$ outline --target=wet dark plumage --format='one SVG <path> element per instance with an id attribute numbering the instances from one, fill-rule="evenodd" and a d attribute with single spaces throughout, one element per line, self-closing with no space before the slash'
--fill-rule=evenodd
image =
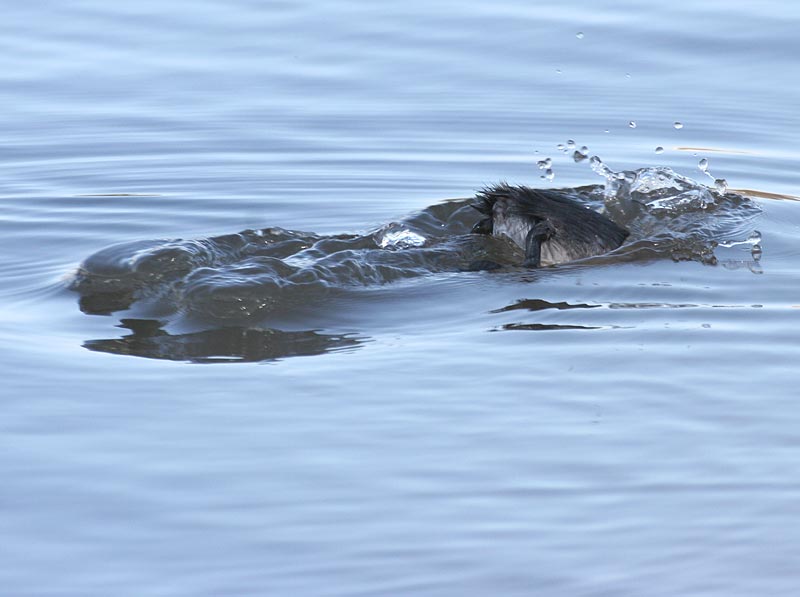
<path id="1" fill-rule="evenodd" d="M 477 195 L 476 209 L 487 217 L 476 224 L 472 232 L 508 238 L 526 252 L 525 265 L 536 267 L 568 262 L 610 252 L 620 246 L 630 233 L 606 217 L 584 206 L 561 191 L 532 189 L 527 187 L 500 184 L 482 190 Z"/>

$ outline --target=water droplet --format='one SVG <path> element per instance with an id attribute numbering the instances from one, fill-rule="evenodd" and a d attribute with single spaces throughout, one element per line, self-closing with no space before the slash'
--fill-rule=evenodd
<path id="1" fill-rule="evenodd" d="M 604 132 L 605 133 L 610 133 L 610 130 L 609 129 L 605 129 Z"/>
<path id="2" fill-rule="evenodd" d="M 628 80 L 629 79 L 631 78 L 631 74 L 630 73 L 626 73 L 625 76 Z"/>
<path id="3" fill-rule="evenodd" d="M 582 32 L 578 32 L 576 35 L 577 38 L 579 39 L 583 39 L 584 37 L 584 33 Z"/>
<path id="4" fill-rule="evenodd" d="M 560 69 L 556 69 L 556 71 L 554 71 L 558 74 L 561 74 L 562 72 L 562 70 Z"/>
<path id="5" fill-rule="evenodd" d="M 753 245 L 757 245 L 761 243 L 762 237 L 760 231 L 756 230 L 755 229 L 748 238 L 747 241 L 751 243 Z"/>
<path id="6" fill-rule="evenodd" d="M 602 160 L 597 156 L 592 156 L 590 159 L 590 164 L 593 168 L 596 167 L 602 166 Z"/>
<path id="7" fill-rule="evenodd" d="M 565 151 L 565 145 L 561 143 L 560 143 L 556 146 L 559 151 Z"/>
<path id="8" fill-rule="evenodd" d="M 545 160 L 541 160 L 537 162 L 537 165 L 540 170 L 543 170 L 547 168 L 547 164 Z"/>
<path id="9" fill-rule="evenodd" d="M 660 154 L 664 152 L 664 148 L 660 146 L 659 146 L 655 148 L 655 152 L 656 154 Z"/>
<path id="10" fill-rule="evenodd" d="M 726 180 L 721 178 L 719 179 L 715 179 L 714 183 L 716 189 L 719 193 L 723 195 L 727 192 L 728 184 Z"/>
<path id="11" fill-rule="evenodd" d="M 586 159 L 587 155 L 577 150 L 572 154 L 573 159 L 576 163 L 580 162 Z"/>
<path id="12" fill-rule="evenodd" d="M 705 157 L 699 161 L 698 166 L 701 171 L 706 172 L 707 172 L 708 168 L 708 161 Z"/>
<path id="13" fill-rule="evenodd" d="M 584 154 L 584 155 L 588 155 L 589 150 L 588 146 L 585 146 L 585 145 L 580 148 L 580 152 Z"/>
<path id="14" fill-rule="evenodd" d="M 630 121 L 628 125 L 631 128 L 635 128 L 637 127 L 637 123 L 634 121 Z"/>
<path id="15" fill-rule="evenodd" d="M 542 177 L 549 181 L 553 181 L 554 179 L 554 174 L 552 169 L 547 169 L 544 176 Z"/>
<path id="16" fill-rule="evenodd" d="M 682 129 L 684 125 L 681 122 L 677 121 L 675 123 L 674 121 L 673 127 L 676 129 Z"/>
<path id="17" fill-rule="evenodd" d="M 567 141 L 566 145 L 568 149 L 574 149 L 576 145 L 574 140 L 571 140 L 571 139 Z"/>

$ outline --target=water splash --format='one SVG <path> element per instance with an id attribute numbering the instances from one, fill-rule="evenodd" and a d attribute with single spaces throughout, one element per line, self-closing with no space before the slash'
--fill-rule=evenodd
<path id="1" fill-rule="evenodd" d="M 725 195 L 728 190 L 728 183 L 726 179 L 722 178 L 715 178 L 709 170 L 709 163 L 708 159 L 704 158 L 698 162 L 698 168 L 712 180 L 714 184 L 714 187 L 720 195 Z"/>
<path id="2" fill-rule="evenodd" d="M 634 171 L 626 171 L 616 172 L 604 164 L 599 157 L 594 156 L 590 162 L 592 169 L 606 179 L 605 190 L 606 197 L 624 200 L 632 200 L 646 206 L 651 210 L 679 210 L 686 207 L 697 209 L 704 209 L 714 202 L 714 197 L 708 188 L 665 167 L 644 168 Z"/>
<path id="3" fill-rule="evenodd" d="M 727 183 L 722 182 L 713 189 L 664 167 L 643 168 L 633 171 L 616 172 L 603 163 L 599 156 L 592 156 L 590 163 L 591 169 L 606 180 L 602 188 L 603 209 L 620 224 L 632 230 L 631 243 L 641 238 L 650 249 L 660 254 L 666 251 L 674 260 L 692 259 L 707 263 L 717 263 L 712 249 L 717 246 L 724 246 L 715 241 L 722 235 L 735 238 L 745 235 L 752 246 L 754 259 L 761 253 L 760 234 L 746 232 L 746 223 L 761 211 L 745 197 L 727 192 Z"/>
<path id="4" fill-rule="evenodd" d="M 608 182 L 616 176 L 616 173 L 603 163 L 600 157 L 595 155 L 591 157 L 589 163 L 592 170 L 598 174 L 604 177 Z"/>
<path id="5" fill-rule="evenodd" d="M 395 224 L 381 230 L 376 233 L 376 241 L 379 247 L 386 249 L 401 249 L 424 246 L 426 242 L 426 238 L 422 235 Z"/>

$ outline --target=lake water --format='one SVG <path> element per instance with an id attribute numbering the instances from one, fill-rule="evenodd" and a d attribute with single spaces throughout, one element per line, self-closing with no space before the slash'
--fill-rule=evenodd
<path id="1" fill-rule="evenodd" d="M 791 2 L 532 2 L 180 1 L 42 1 L 5 5 L 0 26 L 0 377 L 0 594 L 12 596 L 464 595 L 795 595 L 800 584 L 800 342 L 800 210 L 799 5 Z M 750 198 L 749 210 L 728 214 L 727 227 L 709 210 L 705 241 L 741 241 L 760 230 L 763 255 L 755 260 L 749 244 L 714 248 L 714 260 L 665 255 L 522 272 L 443 271 L 298 301 L 272 317 L 219 324 L 167 306 L 169 296 L 145 308 L 91 310 L 69 286 L 81 261 L 110 245 L 156 239 L 201 239 L 273 226 L 322 234 L 364 234 L 500 180 L 548 188 L 602 184 L 603 178 L 556 147 L 571 139 L 617 171 L 661 166 L 713 187 L 697 163 Z M 536 165 L 551 157 L 553 181 Z"/>

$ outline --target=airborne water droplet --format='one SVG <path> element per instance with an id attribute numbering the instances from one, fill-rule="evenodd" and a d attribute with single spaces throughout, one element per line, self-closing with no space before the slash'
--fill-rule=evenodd
<path id="1" fill-rule="evenodd" d="M 582 161 L 586 159 L 587 155 L 586 154 L 581 152 L 582 151 L 575 150 L 577 151 L 574 151 L 572 156 L 574 161 L 577 163 Z"/>
<path id="2" fill-rule="evenodd" d="M 549 181 L 553 181 L 554 179 L 554 174 L 552 169 L 547 169 L 544 176 L 542 177 Z"/>
<path id="3" fill-rule="evenodd" d="M 583 154 L 588 155 L 589 150 L 588 146 L 585 146 L 585 145 L 580 148 L 580 152 Z"/>
<path id="4" fill-rule="evenodd" d="M 584 33 L 582 32 L 578 32 L 576 35 L 577 38 L 579 39 L 583 39 L 584 37 Z"/>
<path id="5" fill-rule="evenodd" d="M 699 161 L 698 166 L 701 171 L 706 172 L 707 172 L 708 168 L 708 161 L 705 157 Z"/>
<path id="6" fill-rule="evenodd" d="M 576 144 L 575 145 L 575 141 L 570 139 L 570 140 L 567 141 L 566 145 L 568 149 L 574 149 Z"/>
<path id="7" fill-rule="evenodd" d="M 660 154 L 664 152 L 664 148 L 660 146 L 659 146 L 655 148 L 655 152 L 656 154 Z"/>
<path id="8" fill-rule="evenodd" d="M 637 127 L 637 123 L 634 121 L 630 121 L 629 123 L 629 127 L 631 128 L 635 128 Z"/>
<path id="9" fill-rule="evenodd" d="M 715 179 L 714 183 L 716 190 L 723 195 L 727 192 L 728 186 L 726 179 Z"/>
<path id="10" fill-rule="evenodd" d="M 545 160 L 541 160 L 537 162 L 537 165 L 540 170 L 543 170 L 547 168 L 547 164 Z"/>
<path id="11" fill-rule="evenodd" d="M 676 129 L 682 129 L 684 125 L 681 122 L 677 121 L 675 123 L 674 121 L 673 127 Z"/>
<path id="12" fill-rule="evenodd" d="M 559 151 L 565 151 L 565 145 L 561 143 L 560 143 L 556 146 Z"/>

